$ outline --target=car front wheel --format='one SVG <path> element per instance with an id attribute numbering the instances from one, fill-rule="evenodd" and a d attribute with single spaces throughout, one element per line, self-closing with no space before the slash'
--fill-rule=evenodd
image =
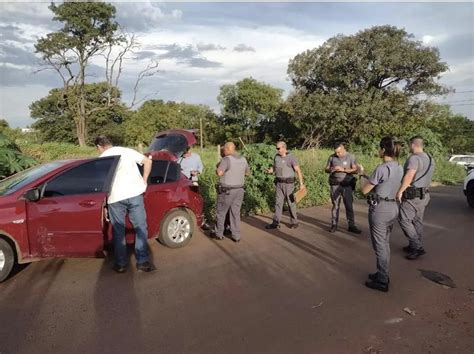
<path id="1" fill-rule="evenodd" d="M 193 219 L 189 213 L 184 210 L 174 210 L 166 216 L 161 225 L 160 234 L 159 232 L 158 240 L 165 245 L 171 248 L 178 248 L 183 247 L 189 243 L 191 239 L 194 229 L 194 224 Z"/>
<path id="2" fill-rule="evenodd" d="M 15 262 L 15 255 L 13 250 L 9 243 L 5 239 L 0 239 L 0 282 L 4 281 L 8 276 L 12 270 Z"/>
<path id="3" fill-rule="evenodd" d="M 471 208 L 474 208 L 474 181 L 470 181 L 467 186 L 466 191 L 467 202 Z"/>

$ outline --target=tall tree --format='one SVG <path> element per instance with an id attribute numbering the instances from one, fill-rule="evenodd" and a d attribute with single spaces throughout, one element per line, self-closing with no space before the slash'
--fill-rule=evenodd
<path id="1" fill-rule="evenodd" d="M 49 8 L 54 14 L 53 20 L 62 23 L 63 27 L 58 31 L 50 33 L 45 37 L 39 39 L 35 46 L 36 52 L 41 54 L 45 65 L 45 69 L 51 69 L 57 72 L 63 82 L 62 99 L 67 110 L 74 121 L 78 141 L 81 146 L 85 145 L 87 138 L 87 120 L 94 113 L 101 110 L 107 110 L 114 105 L 119 104 L 114 87 L 118 86 L 118 81 L 122 71 L 122 65 L 126 54 L 136 47 L 135 37 L 127 35 L 119 31 L 119 26 L 115 19 L 116 8 L 110 4 L 98 2 L 65 2 L 59 5 L 51 4 Z M 105 77 L 109 86 L 108 92 L 101 105 L 88 109 L 86 89 L 86 79 L 91 62 L 95 58 L 101 58 L 105 60 Z M 135 86 L 135 91 L 140 80 L 154 73 L 157 67 L 157 63 L 153 63 L 140 73 Z"/>
<path id="2" fill-rule="evenodd" d="M 248 143 L 254 142 L 262 127 L 266 126 L 269 122 L 273 122 L 282 103 L 282 96 L 283 90 L 256 80 L 252 78 L 246 78 L 233 85 L 225 85 L 221 86 L 218 100 L 222 108 L 222 122 L 226 125 L 227 131 L 231 135 L 226 138 L 235 138 L 240 137 Z"/>
<path id="3" fill-rule="evenodd" d="M 425 46 L 404 30 L 389 26 L 377 26 L 350 36 L 339 35 L 328 40 L 321 46 L 298 55 L 289 62 L 288 73 L 296 92 L 290 98 L 296 122 L 301 128 L 306 140 L 319 140 L 326 143 L 341 139 L 363 143 L 370 141 L 382 134 L 397 134 L 404 128 L 419 125 L 423 115 L 419 113 L 422 106 L 417 98 L 419 94 L 432 95 L 444 93 L 446 89 L 437 82 L 439 75 L 448 69 L 447 65 L 440 61 L 438 49 Z"/>
<path id="4" fill-rule="evenodd" d="M 149 144 L 154 134 L 159 131 L 172 128 L 195 129 L 200 129 L 200 123 L 202 120 L 204 144 L 213 143 L 216 141 L 218 132 L 219 132 L 216 114 L 208 107 L 204 105 L 195 105 L 170 101 L 166 102 L 162 100 L 148 100 L 125 122 L 124 126 L 126 143 L 131 145 L 144 144 Z"/>
<path id="5" fill-rule="evenodd" d="M 52 141 L 74 143 L 77 139 L 75 125 L 70 112 L 62 97 L 63 93 L 62 89 L 52 89 L 47 96 L 40 99 L 34 102 L 30 105 L 30 116 L 37 121 L 32 126 L 38 133 L 41 141 Z M 118 144 L 123 142 L 123 123 L 131 114 L 130 110 L 122 104 L 116 104 L 106 109 L 91 111 L 96 107 L 102 107 L 103 101 L 107 99 L 110 89 L 109 85 L 105 82 L 100 83 L 87 84 L 84 86 L 85 106 L 87 110 L 93 112 L 88 116 L 86 130 L 86 143 L 90 143 L 95 136 L 101 134 L 105 134 L 111 136 L 114 142 Z M 114 86 L 112 94 L 120 100 L 121 95 L 120 90 Z M 71 97 L 69 100 L 71 104 L 75 104 L 74 100 L 78 97 Z"/>

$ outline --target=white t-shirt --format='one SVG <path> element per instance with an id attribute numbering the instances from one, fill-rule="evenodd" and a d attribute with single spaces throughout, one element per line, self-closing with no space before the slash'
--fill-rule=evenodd
<path id="1" fill-rule="evenodd" d="M 147 187 L 139 170 L 137 164 L 142 165 L 142 162 L 146 157 L 133 149 L 121 147 L 111 147 L 102 153 L 99 157 L 116 156 L 121 156 L 116 170 L 115 175 L 109 195 L 108 200 L 108 204 L 114 203 L 143 194 Z"/>

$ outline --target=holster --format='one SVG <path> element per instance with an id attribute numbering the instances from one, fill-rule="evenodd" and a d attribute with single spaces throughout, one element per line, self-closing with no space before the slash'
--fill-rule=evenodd
<path id="1" fill-rule="evenodd" d="M 424 199 L 428 190 L 429 189 L 423 188 L 417 188 L 413 186 L 410 186 L 404 191 L 402 196 L 404 200 L 412 200 L 416 198 Z"/>

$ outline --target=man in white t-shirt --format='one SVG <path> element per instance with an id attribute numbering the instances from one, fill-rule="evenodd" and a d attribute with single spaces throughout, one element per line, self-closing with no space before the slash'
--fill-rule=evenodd
<path id="1" fill-rule="evenodd" d="M 115 175 L 107 201 L 108 207 L 108 213 L 112 228 L 115 261 L 113 269 L 119 273 L 125 273 L 127 266 L 127 259 L 125 233 L 126 227 L 126 215 L 128 215 L 136 234 L 135 243 L 136 266 L 139 271 L 149 272 L 155 269 L 150 260 L 147 241 L 148 235 L 146 216 L 143 194 L 146 190 L 148 177 L 150 173 L 152 165 L 152 161 L 140 153 L 130 148 L 118 147 L 114 147 L 111 140 L 105 136 L 100 136 L 95 139 L 95 144 L 101 153 L 100 157 L 115 156 L 121 156 L 115 172 Z M 143 165 L 143 176 L 141 175 L 137 164 Z"/>

